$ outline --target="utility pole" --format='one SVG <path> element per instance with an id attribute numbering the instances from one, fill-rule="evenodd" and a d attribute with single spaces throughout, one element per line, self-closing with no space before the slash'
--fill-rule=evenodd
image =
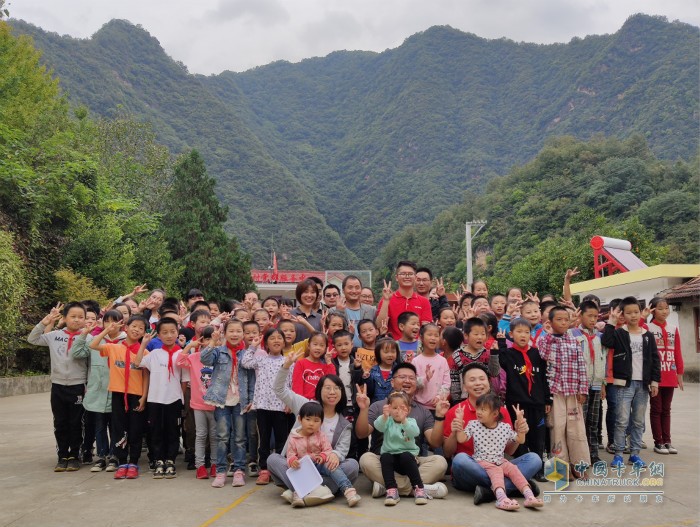
<path id="1" fill-rule="evenodd" d="M 472 249 L 472 240 L 488 222 L 485 220 L 473 220 L 470 222 L 466 222 L 466 257 L 467 279 L 467 287 L 471 287 L 473 283 L 473 272 Z M 472 227 L 478 227 L 476 231 L 472 236 Z"/>

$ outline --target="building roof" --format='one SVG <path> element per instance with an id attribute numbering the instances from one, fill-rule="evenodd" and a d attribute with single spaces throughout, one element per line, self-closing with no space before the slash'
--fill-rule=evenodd
<path id="1" fill-rule="evenodd" d="M 687 282 L 675 286 L 662 292 L 660 295 L 670 301 L 673 300 L 680 300 L 695 297 L 700 297 L 700 276 L 696 276 L 696 277 Z"/>
<path id="2" fill-rule="evenodd" d="M 682 278 L 697 277 L 700 273 L 700 264 L 663 264 L 626 272 L 591 280 L 571 284 L 571 294 L 580 294 L 595 290 L 662 278 Z"/>

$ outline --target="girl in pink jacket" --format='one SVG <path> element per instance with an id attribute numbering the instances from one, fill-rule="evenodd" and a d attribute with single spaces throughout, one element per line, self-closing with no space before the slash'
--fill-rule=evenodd
<path id="1" fill-rule="evenodd" d="M 353 487 L 347 476 L 339 467 L 335 457 L 329 461 L 329 456 L 333 450 L 329 439 L 321 429 L 324 417 L 323 407 L 317 402 L 311 401 L 302 405 L 298 415 L 298 427 L 291 431 L 287 445 L 287 461 L 290 468 L 297 470 L 300 466 L 300 459 L 308 455 L 321 475 L 331 477 L 345 496 L 349 507 L 355 506 L 361 498 Z M 304 507 L 304 501 L 295 491 L 292 502 L 292 507 Z"/>

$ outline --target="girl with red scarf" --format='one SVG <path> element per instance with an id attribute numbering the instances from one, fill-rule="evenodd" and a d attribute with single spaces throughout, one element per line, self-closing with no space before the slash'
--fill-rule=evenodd
<path id="1" fill-rule="evenodd" d="M 538 350 L 530 345 L 530 323 L 521 317 L 510 321 L 510 334 L 513 344 L 509 349 L 506 345 L 505 334 L 499 332 L 499 346 L 498 357 L 501 368 L 506 374 L 506 386 L 505 405 L 511 414 L 511 419 L 515 422 L 516 416 L 513 407 L 518 404 L 523 411 L 529 427 L 525 443 L 515 452 L 514 457 L 532 451 L 542 458 L 544 453 L 546 428 L 545 416 L 551 409 L 551 396 L 546 376 L 546 362 L 541 358 Z M 539 481 L 545 481 L 543 472 L 541 469 L 534 478 Z"/>

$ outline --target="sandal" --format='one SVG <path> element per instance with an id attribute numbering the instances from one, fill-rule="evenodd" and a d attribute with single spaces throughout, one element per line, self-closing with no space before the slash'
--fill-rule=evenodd
<path id="1" fill-rule="evenodd" d="M 544 503 L 542 499 L 533 496 L 533 497 L 529 498 L 524 501 L 524 507 L 529 508 L 536 508 L 543 507 Z"/>
<path id="2" fill-rule="evenodd" d="M 519 509 L 519 505 L 517 501 L 509 498 L 504 498 L 501 500 L 496 502 L 496 508 L 503 510 L 510 511 Z"/>

